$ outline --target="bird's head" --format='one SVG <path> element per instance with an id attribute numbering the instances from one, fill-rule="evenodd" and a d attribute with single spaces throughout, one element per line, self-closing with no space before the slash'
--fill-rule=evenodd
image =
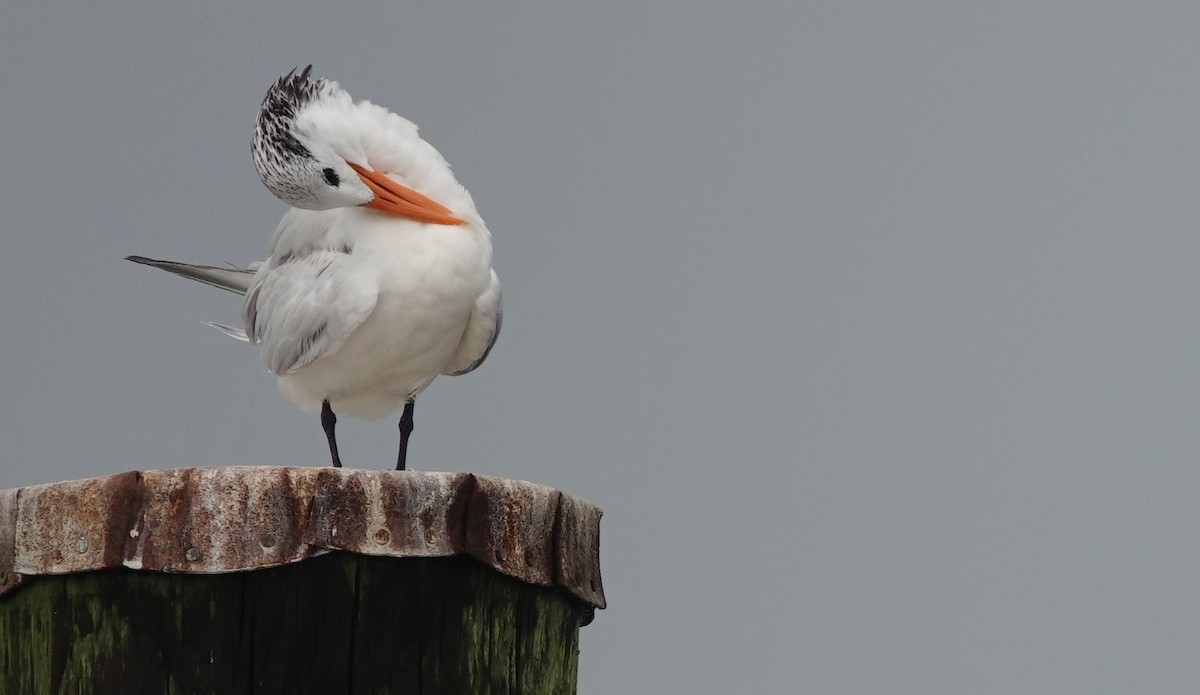
<path id="1" fill-rule="evenodd" d="M 357 103 L 334 81 L 310 78 L 311 65 L 298 72 L 294 70 L 279 78 L 264 96 L 257 121 L 252 149 L 256 168 L 263 182 L 274 195 L 294 207 L 317 210 L 356 206 L 364 206 L 388 214 L 430 223 L 456 225 L 465 223 L 439 203 L 373 168 L 368 161 L 368 147 L 389 135 L 373 131 L 400 124 L 400 130 L 411 129 L 411 138 L 428 147 L 416 134 L 415 126 L 369 102 Z"/>

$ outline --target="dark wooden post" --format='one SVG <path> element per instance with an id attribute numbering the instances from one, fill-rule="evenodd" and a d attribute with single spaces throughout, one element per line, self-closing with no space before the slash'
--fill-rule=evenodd
<path id="1" fill-rule="evenodd" d="M 579 630 L 604 603 L 598 565 L 599 509 L 545 486 L 468 474 L 250 467 L 148 471 L 0 491 L 0 692 L 24 695 L 129 693 L 263 695 L 558 693 L 575 693 Z"/>

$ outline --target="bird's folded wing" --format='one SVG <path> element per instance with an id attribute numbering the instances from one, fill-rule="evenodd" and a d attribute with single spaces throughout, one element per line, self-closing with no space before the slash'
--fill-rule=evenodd
<path id="1" fill-rule="evenodd" d="M 473 370 L 483 363 L 496 341 L 500 331 L 502 320 L 502 294 L 499 279 L 493 269 L 489 287 L 477 299 L 458 349 L 453 359 L 442 373 L 450 375 L 461 375 Z"/>
<path id="2" fill-rule="evenodd" d="M 378 294 L 378 286 L 373 277 L 347 269 L 348 254 L 329 250 L 319 250 L 302 256 L 287 256 L 283 262 L 268 261 L 259 272 L 247 295 L 243 317 L 249 341 L 261 345 L 264 364 L 276 376 L 296 371 L 321 356 L 335 353 L 350 335 L 374 309 Z"/>

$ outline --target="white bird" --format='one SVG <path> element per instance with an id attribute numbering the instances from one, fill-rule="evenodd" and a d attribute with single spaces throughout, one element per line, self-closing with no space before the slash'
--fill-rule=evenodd
<path id="1" fill-rule="evenodd" d="M 502 326 L 501 288 L 492 264 L 492 239 L 467 190 L 456 180 L 443 156 L 419 136 L 415 124 L 368 101 L 356 101 L 334 81 L 309 78 L 311 66 L 282 76 L 264 96 L 252 144 L 255 165 L 266 187 L 289 205 L 269 245 L 267 259 L 244 270 L 177 263 L 130 256 L 132 260 L 244 295 L 244 331 L 214 324 L 228 334 L 260 346 L 265 367 L 276 376 L 282 393 L 303 410 L 320 414 L 334 466 L 341 466 L 335 435 L 336 413 L 371 420 L 381 418 L 403 406 L 397 470 L 404 470 L 415 399 L 439 374 L 458 375 L 472 371 L 486 359 Z"/>

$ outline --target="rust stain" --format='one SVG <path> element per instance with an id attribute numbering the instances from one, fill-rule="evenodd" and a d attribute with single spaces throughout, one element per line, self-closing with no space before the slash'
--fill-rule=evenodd
<path id="1" fill-rule="evenodd" d="M 550 586 L 554 584 L 553 560 L 555 524 L 562 493 L 549 487 L 525 482 L 477 475 L 476 490 L 467 513 L 467 552 L 472 556 L 506 574 L 534 584 Z"/>
<path id="2" fill-rule="evenodd" d="M 218 573 L 257 569 L 299 561 L 331 550 L 395 557 L 433 557 L 467 554 L 503 573 L 529 583 L 563 588 L 594 609 L 606 606 L 599 574 L 599 508 L 548 487 L 526 482 L 460 473 L 271 467 L 228 467 L 146 471 L 0 491 L 0 595 L 12 589 L 26 576 L 79 572 L 124 566 L 135 570 L 192 573 Z"/>
<path id="3" fill-rule="evenodd" d="M 17 489 L 0 490 L 0 595 L 14 588 L 21 580 L 21 575 L 16 572 L 15 565 L 17 509 Z"/>
<path id="4" fill-rule="evenodd" d="M 29 487 L 17 491 L 14 570 L 21 574 L 39 573 L 43 568 L 48 573 L 66 573 L 119 564 L 126 518 L 119 514 L 115 517 L 109 510 L 128 508 L 135 494 L 136 472 L 112 476 Z"/>
<path id="5" fill-rule="evenodd" d="M 594 607 L 604 609 L 606 605 L 600 573 L 599 542 L 600 523 L 602 512 L 599 508 L 573 497 L 563 494 L 556 550 L 555 585 L 575 587 L 576 595 Z"/>

